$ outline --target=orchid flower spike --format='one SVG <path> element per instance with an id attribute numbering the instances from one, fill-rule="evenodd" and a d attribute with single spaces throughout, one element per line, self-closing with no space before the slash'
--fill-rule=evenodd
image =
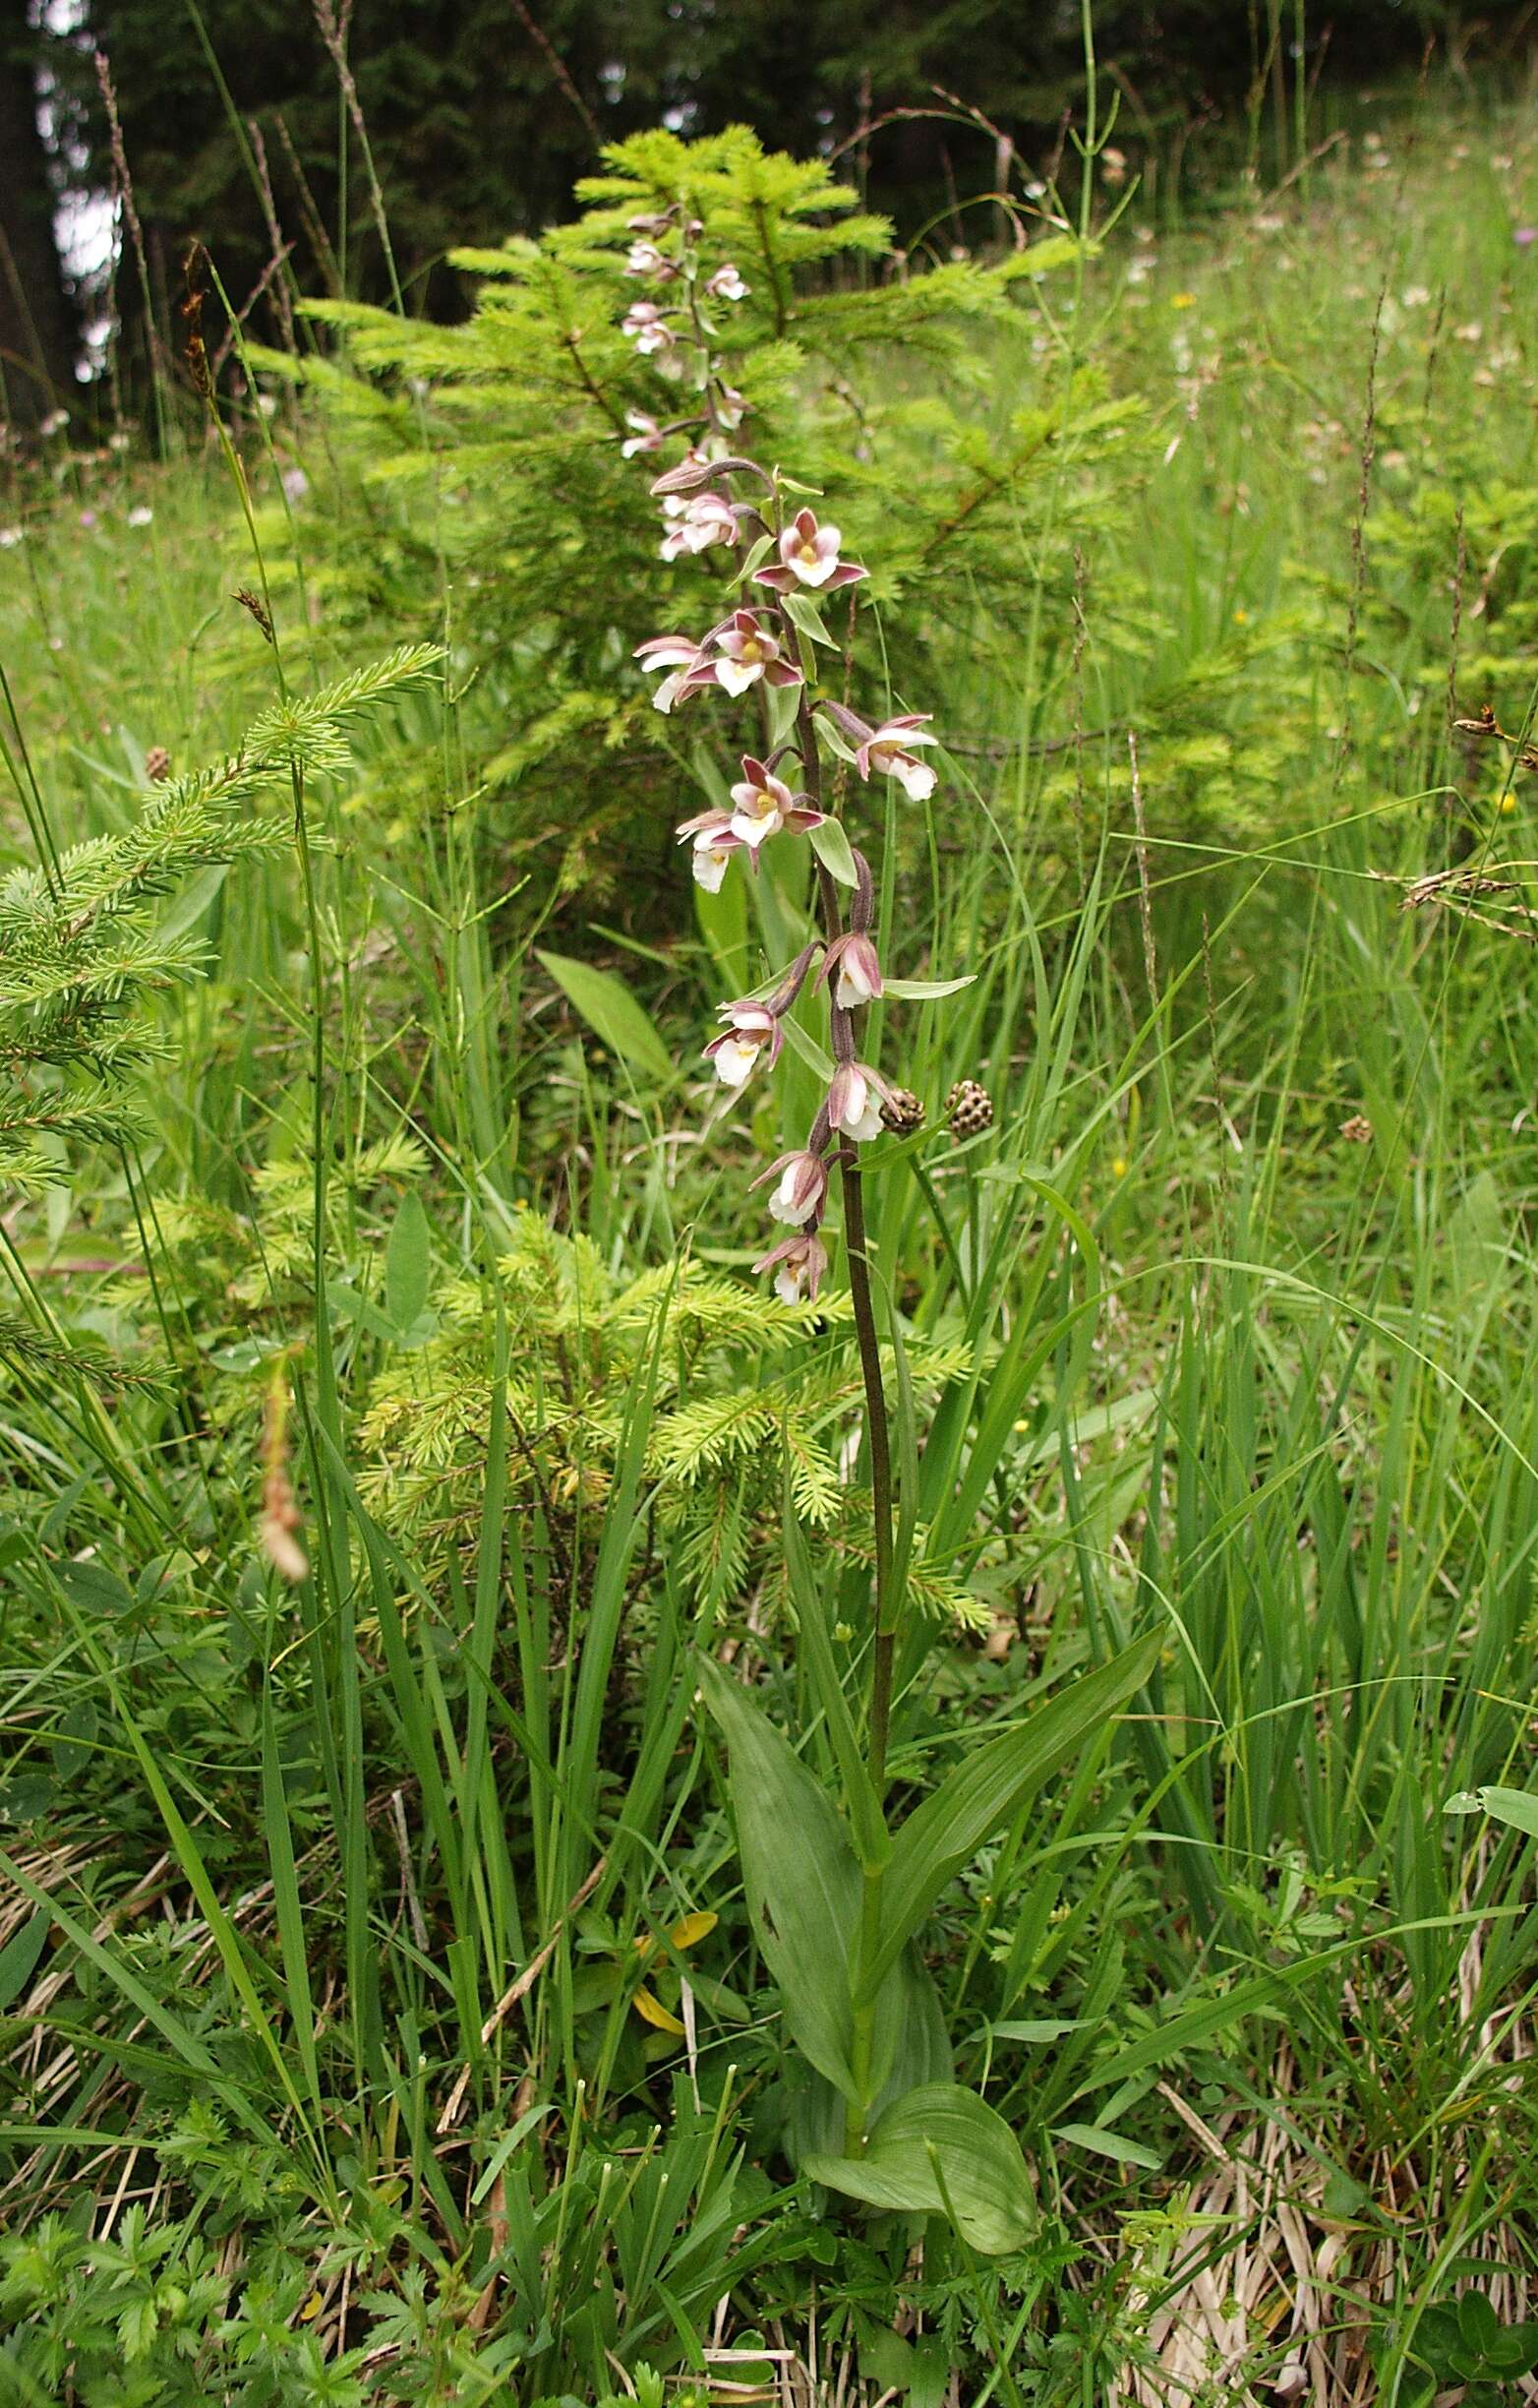
<path id="1" fill-rule="evenodd" d="M 704 290 L 709 297 L 736 302 L 746 297 L 750 288 L 743 280 L 735 263 L 728 261 L 717 269 L 705 282 Z"/>
<path id="2" fill-rule="evenodd" d="M 759 846 L 783 828 L 798 833 L 821 824 L 824 814 L 810 808 L 756 757 L 741 755 L 742 779 L 729 789 L 734 807 L 729 823 L 734 834 L 755 854 Z"/>
<path id="3" fill-rule="evenodd" d="M 868 1003 L 882 994 L 883 985 L 880 963 L 874 944 L 866 933 L 852 931 L 837 938 L 828 948 L 819 971 L 819 985 L 832 977 L 834 1000 L 839 1009 L 848 1011 Z"/>
<path id="4" fill-rule="evenodd" d="M 739 608 L 730 621 L 710 638 L 721 657 L 714 665 L 715 680 L 725 692 L 736 697 L 761 679 L 767 684 L 786 686 L 802 684 L 801 667 L 788 658 L 780 640 L 753 610 Z"/>
<path id="5" fill-rule="evenodd" d="M 765 1052 L 772 1069 L 784 1042 L 780 1019 L 765 1003 L 744 999 L 720 1006 L 720 1016 L 728 1022 L 727 1028 L 704 1047 L 703 1054 L 711 1060 L 722 1083 L 734 1090 L 741 1088 Z"/>
<path id="6" fill-rule="evenodd" d="M 815 1234 L 803 1233 L 783 1240 L 752 1266 L 755 1273 L 762 1273 L 772 1268 L 776 1270 L 775 1289 L 782 1301 L 789 1305 L 814 1301 L 821 1282 L 828 1269 L 828 1255 L 825 1246 Z"/>
<path id="7" fill-rule="evenodd" d="M 868 1065 L 858 1062 L 840 1063 L 830 1084 L 827 1109 L 832 1127 L 858 1143 L 866 1143 L 883 1133 L 882 1107 L 894 1094 L 890 1084 Z"/>
<path id="8" fill-rule="evenodd" d="M 827 1193 L 828 1172 L 824 1158 L 803 1148 L 779 1157 L 751 1185 L 755 1187 L 778 1180 L 768 1204 L 772 1217 L 796 1227 L 815 1226 L 820 1219 Z"/>
<path id="9" fill-rule="evenodd" d="M 930 713 L 894 716 L 869 732 L 857 750 L 856 764 L 862 779 L 868 780 L 873 769 L 897 777 L 911 801 L 923 802 L 933 793 L 937 780 L 934 768 L 917 757 L 914 748 L 935 745 L 940 739 L 925 730 Z"/>
<path id="10" fill-rule="evenodd" d="M 818 590 L 832 590 L 866 577 L 866 569 L 840 561 L 841 530 L 833 524 L 820 525 L 810 509 L 802 509 L 779 536 L 779 564 L 756 571 L 756 580 L 785 593 L 803 585 Z"/>
<path id="11" fill-rule="evenodd" d="M 719 893 L 733 854 L 743 848 L 743 840 L 734 831 L 731 814 L 711 810 L 683 823 L 677 831 L 680 842 L 691 842 L 691 870 L 695 882 L 708 893 Z"/>

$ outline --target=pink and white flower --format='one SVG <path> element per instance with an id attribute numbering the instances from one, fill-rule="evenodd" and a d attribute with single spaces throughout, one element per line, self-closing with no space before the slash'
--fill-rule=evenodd
<path id="1" fill-rule="evenodd" d="M 834 940 L 828 947 L 818 974 L 819 985 L 832 977 L 834 981 L 834 1000 L 838 1007 L 847 1011 L 863 1005 L 880 996 L 883 991 L 882 973 L 876 949 L 867 933 L 851 932 Z"/>
<path id="2" fill-rule="evenodd" d="M 828 1099 L 829 1119 L 834 1128 L 858 1143 L 866 1143 L 883 1133 L 882 1104 L 892 1093 L 887 1082 L 869 1066 L 858 1062 L 840 1063 L 830 1085 Z"/>
<path id="3" fill-rule="evenodd" d="M 735 263 L 729 261 L 721 265 L 706 280 L 704 290 L 707 295 L 718 300 L 738 301 L 746 297 L 750 288 L 743 280 Z"/>
<path id="4" fill-rule="evenodd" d="M 652 694 L 653 707 L 664 713 L 670 712 L 678 700 L 716 683 L 716 665 L 710 661 L 704 647 L 682 636 L 658 636 L 636 647 L 633 655 L 648 673 L 661 668 L 669 671 Z"/>
<path id="5" fill-rule="evenodd" d="M 660 545 L 661 557 L 669 562 L 684 555 L 696 555 L 717 544 L 738 545 L 740 531 L 730 502 L 720 494 L 704 492 L 682 506 L 676 495 L 664 498 L 664 512 L 674 520 Z"/>
<path id="6" fill-rule="evenodd" d="M 630 458 L 640 453 L 653 452 L 661 448 L 664 438 L 662 430 L 656 419 L 647 413 L 638 411 L 626 411 L 625 424 L 632 432 L 621 444 L 621 457 Z"/>
<path id="7" fill-rule="evenodd" d="M 866 577 L 865 568 L 840 561 L 841 530 L 832 522 L 821 526 L 810 509 L 802 509 L 779 536 L 779 564 L 756 571 L 756 580 L 785 593 L 803 585 L 816 590 L 832 590 Z"/>
<path id="8" fill-rule="evenodd" d="M 720 1081 L 733 1090 L 741 1088 L 765 1052 L 772 1069 L 784 1043 L 780 1018 L 763 1003 L 745 999 L 720 1006 L 720 1016 L 728 1022 L 727 1028 L 704 1047 L 704 1055 L 712 1061 Z"/>
<path id="9" fill-rule="evenodd" d="M 742 840 L 733 829 L 731 814 L 717 811 L 709 811 L 681 824 L 677 832 L 680 842 L 691 842 L 691 870 L 695 882 L 710 894 L 720 891 L 729 865 L 734 854 L 743 849 Z"/>
<path id="10" fill-rule="evenodd" d="M 715 664 L 715 680 L 724 691 L 736 698 L 757 682 L 785 686 L 802 683 L 800 666 L 787 658 L 782 643 L 753 610 L 741 608 L 711 639 L 720 657 Z"/>
<path id="11" fill-rule="evenodd" d="M 756 855 L 759 846 L 784 828 L 798 833 L 821 823 L 824 814 L 810 808 L 755 756 L 741 756 L 743 778 L 729 789 L 734 807 L 729 823 L 733 833 Z"/>
<path id="12" fill-rule="evenodd" d="M 664 280 L 674 279 L 679 272 L 678 264 L 658 248 L 655 242 L 649 239 L 639 239 L 630 244 L 623 272 L 629 276 L 644 276 Z"/>
<path id="13" fill-rule="evenodd" d="M 935 769 L 917 757 L 914 748 L 935 745 L 940 739 L 924 730 L 931 713 L 898 715 L 869 732 L 856 752 L 856 764 L 862 779 L 868 780 L 873 769 L 897 777 L 911 801 L 921 802 L 931 796 L 937 782 Z"/>
<path id="14" fill-rule="evenodd" d="M 649 302 L 637 302 L 632 304 L 621 324 L 621 331 L 634 342 L 640 356 L 649 356 L 671 349 L 677 341 L 675 331 L 666 321 L 658 306 Z"/>
<path id="15" fill-rule="evenodd" d="M 751 1184 L 755 1187 L 778 1181 L 768 1201 L 771 1216 L 798 1228 L 817 1224 L 826 1199 L 828 1172 L 824 1158 L 802 1148 L 780 1157 Z"/>
<path id="16" fill-rule="evenodd" d="M 821 1282 L 828 1269 L 828 1255 L 825 1246 L 815 1234 L 803 1233 L 782 1241 L 752 1266 L 756 1274 L 775 1268 L 775 1289 L 782 1301 L 789 1305 L 814 1301 Z"/>
<path id="17" fill-rule="evenodd" d="M 739 426 L 748 406 L 744 395 L 738 390 L 729 386 L 721 386 L 716 389 L 715 415 L 719 426 L 725 430 L 734 430 Z"/>

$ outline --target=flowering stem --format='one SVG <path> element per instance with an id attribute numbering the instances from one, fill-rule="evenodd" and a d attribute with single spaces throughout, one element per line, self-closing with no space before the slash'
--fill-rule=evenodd
<path id="1" fill-rule="evenodd" d="M 841 530 L 801 507 L 787 523 L 780 473 L 730 450 L 724 438 L 742 415 L 743 397 L 721 388 L 702 298 L 741 299 L 747 290 L 732 262 L 723 263 L 701 288 L 696 238 L 704 232 L 681 196 L 665 211 L 629 218 L 633 243 L 624 272 L 670 281 L 680 276 L 703 398 L 705 438 L 650 485 L 664 512 L 663 559 L 749 542 L 739 583 L 748 592 L 702 639 L 664 633 L 637 647 L 635 657 L 667 673 L 652 699 L 664 712 L 711 685 L 736 697 L 759 682 L 765 756 L 741 755 L 742 781 L 730 787 L 731 802 L 683 821 L 679 836 L 693 840 L 692 873 L 706 892 L 717 892 L 735 851 L 758 868 L 759 848 L 780 830 L 811 834 L 828 818 L 814 711 L 822 707 L 863 781 L 875 768 L 899 777 L 910 796 L 923 800 L 935 782 L 915 749 L 937 741 L 924 730 L 928 714 L 901 714 L 873 726 L 816 689 L 812 634 L 826 641 L 814 613 L 807 630 L 793 598 L 799 588 L 820 598 L 868 575 L 864 566 L 841 560 Z M 847 931 L 836 878 L 819 852 L 816 874 L 823 927 L 766 998 L 747 995 L 721 1008 L 727 1027 L 703 1049 L 728 1088 L 740 1087 L 763 1053 L 774 1062 L 789 1013 L 820 947 L 829 1002 L 833 1073 L 803 1145 L 780 1157 L 752 1184 L 778 1180 L 769 1210 L 794 1231 L 754 1265 L 758 1272 L 777 1267 L 776 1288 L 789 1304 L 815 1297 L 828 1258 L 818 1234 L 833 1153 L 840 1167 L 851 1296 L 865 1403 L 875 1554 L 865 1769 L 878 1813 L 884 1812 L 897 1631 L 900 1626 L 890 1428 L 874 1304 L 859 1146 L 878 1136 L 893 1107 L 917 1107 L 858 1056 L 855 1015 L 883 993 L 883 974 L 871 933 L 875 887 L 868 862 L 846 843 L 840 849 L 855 877 Z M 876 2088 L 874 1985 L 868 1977 L 882 1945 L 882 1847 L 864 1870 L 859 1929 L 851 1972 L 856 1998 L 845 2150 L 861 2154 Z M 635 302 L 623 322 L 643 356 L 679 341 L 656 303 Z M 646 413 L 628 413 L 625 452 L 656 449 L 663 433 Z M 793 739 L 773 741 L 784 723 L 767 691 L 799 684 Z M 784 319 L 784 293 L 760 210 L 766 275 L 778 322 Z M 727 498 L 734 477 L 752 475 L 765 490 L 755 503 Z M 775 772 L 787 752 L 799 754 L 802 792 L 795 793 Z M 779 632 L 769 636 L 756 588 L 770 589 Z M 677 234 L 678 252 L 665 255 L 652 237 Z"/>
<path id="2" fill-rule="evenodd" d="M 891 1595 L 894 1561 L 890 1432 L 870 1279 L 861 1171 L 857 1147 L 846 1147 L 840 1157 L 850 1287 L 865 1396 L 874 1526 L 875 1581 L 871 1681 L 867 1732 L 867 1767 L 878 1802 L 884 1798 L 898 1601 Z M 852 2067 L 858 2098 L 846 2111 L 846 2154 L 859 2155 L 864 2143 L 873 2058 L 875 2000 L 856 2009 Z M 873 1961 L 880 1945 L 883 1869 L 879 1866 L 864 1869 L 856 1984 L 857 1995 L 864 1989 L 864 1967 Z M 798 719 L 803 787 L 812 808 L 821 809 L 821 765 L 812 725 L 807 680 L 801 691 Z M 826 940 L 831 946 L 844 932 L 836 881 L 820 859 L 817 873 Z M 839 1004 L 830 990 L 830 1030 L 835 1060 L 842 1063 L 855 1059 L 853 1013 Z M 786 614 L 787 633 L 796 634 Z"/>

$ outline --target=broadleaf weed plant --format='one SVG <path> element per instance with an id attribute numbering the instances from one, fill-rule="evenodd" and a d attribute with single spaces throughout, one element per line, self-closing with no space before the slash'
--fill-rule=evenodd
<path id="1" fill-rule="evenodd" d="M 890 978 L 877 947 L 875 872 L 843 823 L 833 788 L 885 775 L 913 802 L 927 802 L 937 785 L 930 712 L 858 711 L 828 689 L 820 658 L 849 661 L 865 565 L 846 557 L 841 527 L 811 507 L 822 495 L 743 448 L 744 396 L 726 382 L 714 344 L 717 314 L 748 296 L 738 262 L 711 257 L 686 191 L 629 218 L 625 271 L 658 295 L 630 305 L 623 330 L 680 398 L 676 414 L 630 413 L 626 451 L 649 458 L 681 435 L 687 450 L 650 484 L 662 514 L 661 558 L 729 556 L 732 592 L 702 633 L 648 636 L 634 651 L 645 670 L 664 672 L 652 701 L 668 714 L 706 694 L 759 705 L 762 735 L 727 795 L 679 826 L 696 883 L 709 895 L 805 837 L 813 854 L 819 928 L 789 963 L 753 992 L 721 1004 L 722 1029 L 703 1050 L 730 1093 L 778 1061 L 791 1013 L 809 985 L 825 996 L 829 1052 L 812 1051 L 824 1092 L 802 1140 L 757 1174 L 773 1219 L 790 1230 L 755 1263 L 787 1304 L 814 1301 L 831 1266 L 823 1229 L 835 1173 L 861 1381 L 874 1534 L 864 1699 L 858 1725 L 837 1668 L 803 1536 L 788 1503 L 784 1531 L 800 1635 L 837 1768 L 842 1815 L 718 1664 L 701 1659 L 701 1679 L 732 1757 L 734 1806 L 755 1934 L 784 1995 L 788 2026 L 824 2084 L 821 2132 L 802 2133 L 801 2165 L 823 2184 L 880 2207 L 945 2215 L 969 2246 L 989 2254 L 1020 2247 L 1032 2231 L 1029 2178 L 1015 2134 L 977 2092 L 949 2080 L 949 2044 L 929 2008 L 915 1937 L 944 1884 L 1140 1686 L 1157 1657 L 1159 1634 L 1144 1637 L 972 1757 L 894 1829 L 889 1811 L 894 1686 L 920 1443 L 891 1296 L 883 1296 L 897 1376 L 897 1411 L 887 1393 L 865 1205 L 865 1149 L 921 1118 L 919 1102 L 861 1055 L 864 1016 L 878 999 L 938 992 Z M 836 593 L 849 596 L 849 647 L 831 633 L 821 604 Z M 914 2027 L 928 2024 L 929 2047 L 914 2048 Z"/>

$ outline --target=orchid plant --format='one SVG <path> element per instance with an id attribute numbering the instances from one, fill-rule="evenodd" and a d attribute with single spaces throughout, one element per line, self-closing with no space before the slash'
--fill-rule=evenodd
<path id="1" fill-rule="evenodd" d="M 637 413 L 630 419 L 635 453 L 657 453 L 671 435 L 687 440 L 682 459 L 659 473 L 650 489 L 662 512 L 660 554 L 665 561 L 719 551 L 731 554 L 738 599 L 699 636 L 660 634 L 637 645 L 634 658 L 662 677 L 652 700 L 665 713 L 712 692 L 736 702 L 753 693 L 762 713 L 762 751 L 743 752 L 728 809 L 710 808 L 679 826 L 696 882 L 715 893 L 736 863 L 756 875 L 768 843 L 806 837 L 816 853 L 822 931 L 764 993 L 721 1004 L 722 1030 L 703 1049 L 722 1084 L 735 1091 L 780 1056 L 784 1023 L 810 977 L 827 993 L 833 1075 L 801 1146 L 776 1159 L 751 1184 L 769 1188 L 768 1214 L 790 1231 L 755 1263 L 787 1304 L 814 1301 L 830 1265 L 822 1229 L 834 1169 L 840 1173 L 851 1287 L 864 1382 L 877 1537 L 875 1669 L 870 1737 L 872 1780 L 880 1788 L 887 1747 L 896 1602 L 889 1593 L 892 1506 L 888 1421 L 866 1247 L 859 1149 L 891 1127 L 915 1126 L 920 1108 L 858 1054 L 858 1017 L 888 990 L 872 929 L 874 882 L 869 864 L 825 809 L 823 745 L 866 780 L 891 774 L 917 803 L 933 794 L 937 773 L 918 754 L 937 742 L 925 713 L 868 721 L 818 688 L 816 648 L 831 642 L 816 602 L 866 581 L 867 568 L 846 557 L 841 527 L 791 502 L 791 480 L 732 447 L 744 413 L 743 395 L 724 386 L 712 348 L 712 309 L 743 301 L 750 290 L 733 260 L 705 267 L 701 222 L 682 209 L 633 216 L 625 273 L 662 290 L 663 298 L 632 303 L 623 329 L 666 377 L 692 384 L 698 409 L 666 425 Z M 853 888 L 847 927 L 838 888 Z"/>
<path id="2" fill-rule="evenodd" d="M 725 1001 L 703 1054 L 731 1094 L 775 1068 L 791 1013 L 810 983 L 827 999 L 827 1083 L 800 1145 L 770 1163 L 752 1182 L 785 1232 L 754 1264 L 789 1306 L 814 1302 L 831 1267 L 824 1223 L 837 1173 L 848 1282 L 861 1374 L 874 1534 L 866 1700 L 857 1726 L 802 1536 L 788 1512 L 785 1538 L 801 1641 L 838 1768 L 842 1817 L 798 1755 L 711 1660 L 699 1675 L 732 1756 L 734 1808 L 755 1936 L 784 1997 L 787 2025 L 815 2071 L 816 2091 L 799 2137 L 801 2167 L 821 2182 L 881 2206 L 945 2215 L 976 2249 L 1018 2248 L 1030 2233 L 1030 2183 L 1016 2137 L 977 2094 L 954 2084 L 939 2004 L 914 1940 L 942 1885 L 1147 1674 L 1146 1642 L 1039 1709 L 1025 1725 L 979 1749 L 963 1772 L 892 1831 L 888 1817 L 888 1764 L 904 1586 L 893 1477 L 893 1437 L 866 1230 L 862 1151 L 885 1132 L 917 1129 L 923 1108 L 865 1056 L 860 1030 L 877 999 L 950 991 L 893 979 L 879 950 L 872 867 L 831 807 L 830 758 L 861 783 L 891 777 L 911 802 L 926 804 L 938 786 L 930 713 L 860 714 L 821 684 L 818 651 L 843 654 L 820 614 L 827 596 L 849 594 L 852 627 L 868 573 L 802 485 L 743 449 L 739 433 L 750 404 L 723 379 L 716 313 L 745 301 L 750 289 L 734 260 L 708 257 L 706 227 L 683 199 L 630 217 L 623 273 L 646 289 L 626 310 L 622 331 L 680 402 L 676 412 L 629 411 L 621 450 L 649 461 L 679 441 L 683 454 L 653 478 L 663 561 L 724 562 L 732 586 L 700 632 L 653 634 L 634 648 L 659 711 L 672 714 L 706 696 L 755 710 L 759 730 L 724 802 L 683 820 L 678 831 L 699 887 L 716 894 L 730 875 L 761 875 L 767 848 L 808 844 L 821 929 L 762 990 Z M 904 1461 L 917 1460 L 910 1408 L 902 1397 Z"/>

